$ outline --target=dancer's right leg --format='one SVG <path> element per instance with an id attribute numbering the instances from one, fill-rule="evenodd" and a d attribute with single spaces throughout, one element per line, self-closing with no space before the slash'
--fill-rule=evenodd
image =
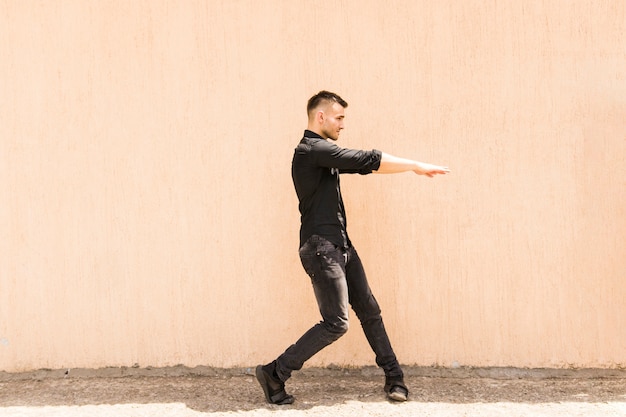
<path id="1" fill-rule="evenodd" d="M 318 306 L 323 320 L 307 331 L 296 343 L 291 346 L 281 355 L 276 360 L 276 375 L 283 382 L 290 378 L 292 371 L 301 369 L 304 363 L 322 349 L 335 341 L 348 331 L 348 290 L 345 272 L 345 261 L 344 251 L 322 237 L 314 235 L 301 247 L 299 252 L 302 263 L 311 280 Z"/>

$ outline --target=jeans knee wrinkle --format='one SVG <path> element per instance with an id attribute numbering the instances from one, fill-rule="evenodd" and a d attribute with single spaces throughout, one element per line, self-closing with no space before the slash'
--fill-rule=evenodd
<path id="1" fill-rule="evenodd" d="M 340 336 L 346 333 L 349 329 L 349 323 L 348 319 L 339 318 L 335 321 L 324 320 L 322 323 L 328 332 L 339 335 Z"/>

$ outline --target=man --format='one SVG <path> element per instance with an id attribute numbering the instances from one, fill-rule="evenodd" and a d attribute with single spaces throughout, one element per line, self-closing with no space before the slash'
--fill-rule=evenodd
<path id="1" fill-rule="evenodd" d="M 449 172 L 448 168 L 397 157 L 376 150 L 368 151 L 341 148 L 328 140 L 337 141 L 344 126 L 345 110 L 348 104 L 335 93 L 321 91 L 307 101 L 308 127 L 295 151 L 292 163 L 292 177 L 299 200 L 299 209 L 301 214 L 300 247 L 299 252 L 302 264 L 311 281 L 323 321 L 314 326 L 274 361 L 266 365 L 257 365 L 256 376 L 264 392 L 267 402 L 275 404 L 292 404 L 295 398 L 286 393 L 284 383 L 290 378 L 292 371 L 301 369 L 305 361 L 343 335 L 348 329 L 348 303 L 352 307 L 361 323 L 365 335 L 376 356 L 376 363 L 384 370 L 385 380 L 384 389 L 389 399 L 396 401 L 406 401 L 409 393 L 403 379 L 403 372 L 393 351 L 382 320 L 380 308 L 369 287 L 362 263 L 347 234 L 345 211 L 340 189 L 339 173 L 394 173 L 410 171 L 431 177 L 437 174 L 445 174 Z"/>

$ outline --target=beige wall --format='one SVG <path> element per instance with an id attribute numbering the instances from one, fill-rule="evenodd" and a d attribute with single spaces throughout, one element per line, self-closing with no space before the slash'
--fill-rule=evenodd
<path id="1" fill-rule="evenodd" d="M 15 371 L 39 368 L 184 365 L 247 366 L 272 359 L 319 319 L 312 292 L 297 256 L 299 218 L 290 176 L 290 157 L 305 125 L 305 101 L 320 88 L 336 90 L 350 102 L 343 146 L 374 149 L 451 166 L 453 174 L 431 180 L 409 174 L 342 178 L 351 234 L 364 261 L 399 357 L 404 364 L 541 367 L 626 367 L 626 7 L 624 1 L 324 1 L 14 1 L 0 0 L 0 370 Z M 356 320 L 347 336 L 310 361 L 311 365 L 374 363 Z"/>

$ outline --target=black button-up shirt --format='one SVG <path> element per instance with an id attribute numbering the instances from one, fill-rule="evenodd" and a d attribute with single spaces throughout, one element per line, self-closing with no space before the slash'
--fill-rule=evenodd
<path id="1" fill-rule="evenodd" d="M 370 151 L 347 149 L 341 148 L 309 130 L 305 130 L 303 138 L 295 149 L 292 165 L 292 177 L 299 202 L 299 210 L 301 214 L 300 245 L 301 247 L 311 235 L 320 235 L 339 247 L 348 248 L 351 244 L 347 234 L 345 210 L 341 194 L 339 177 L 339 173 L 358 173 L 364 175 L 378 169 L 380 165 L 382 153 L 375 149 Z"/>

